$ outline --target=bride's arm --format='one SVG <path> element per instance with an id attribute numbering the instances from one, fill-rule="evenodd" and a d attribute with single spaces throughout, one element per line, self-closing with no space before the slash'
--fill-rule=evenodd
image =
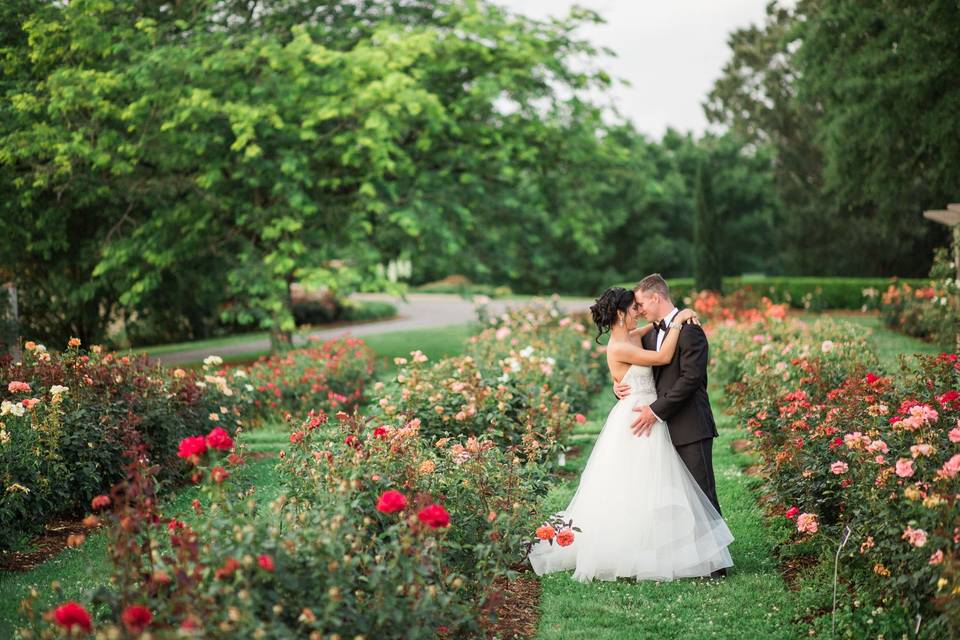
<path id="1" fill-rule="evenodd" d="M 673 358 L 677 347 L 680 331 L 679 325 L 688 319 L 697 318 L 696 314 L 689 309 L 685 309 L 677 315 L 669 328 L 659 351 L 654 351 L 641 348 L 629 343 L 620 343 L 612 349 L 611 356 L 620 361 L 643 366 L 656 366 L 668 364 Z"/>
<path id="2" fill-rule="evenodd" d="M 654 327 L 653 323 L 646 323 L 642 326 L 639 326 L 629 331 L 630 338 L 641 338 L 651 331 Z"/>

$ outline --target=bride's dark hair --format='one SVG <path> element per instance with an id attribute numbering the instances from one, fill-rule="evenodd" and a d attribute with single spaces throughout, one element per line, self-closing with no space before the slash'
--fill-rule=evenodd
<path id="1" fill-rule="evenodd" d="M 632 291 L 619 287 L 611 287 L 606 290 L 595 302 L 590 308 L 593 320 L 598 328 L 598 335 L 595 340 L 598 344 L 600 337 L 609 330 L 617 320 L 619 311 L 626 312 L 634 302 L 634 295 Z"/>

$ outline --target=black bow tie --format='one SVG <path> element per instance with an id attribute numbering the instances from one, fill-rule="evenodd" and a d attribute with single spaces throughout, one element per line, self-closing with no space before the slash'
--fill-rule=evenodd
<path id="1" fill-rule="evenodd" d="M 667 324 L 665 320 L 661 320 L 653 323 L 655 328 L 656 329 L 661 332 L 665 332 L 667 329 Z"/>

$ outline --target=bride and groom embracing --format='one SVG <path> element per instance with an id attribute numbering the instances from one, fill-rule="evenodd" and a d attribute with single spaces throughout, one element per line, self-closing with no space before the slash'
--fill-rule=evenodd
<path id="1" fill-rule="evenodd" d="M 717 433 L 707 393 L 708 342 L 695 313 L 689 310 L 678 312 L 671 299 L 667 282 L 657 273 L 642 279 L 632 291 L 617 287 L 608 289 L 590 309 L 601 336 L 609 330 L 607 360 L 618 401 L 610 412 L 583 471 L 575 494 L 560 517 L 581 531 L 570 545 L 560 546 L 541 541 L 534 545 L 528 557 L 538 575 L 571 569 L 575 580 L 614 580 L 622 576 L 654 581 L 690 577 L 722 578 L 733 563 L 727 547 L 734 539 L 720 514 L 712 463 L 712 443 Z M 649 321 L 638 327 L 639 317 Z"/>

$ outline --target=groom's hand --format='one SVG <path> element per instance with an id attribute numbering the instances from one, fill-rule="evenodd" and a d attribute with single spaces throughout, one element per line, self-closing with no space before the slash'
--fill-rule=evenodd
<path id="1" fill-rule="evenodd" d="M 658 420 L 649 406 L 639 406 L 633 409 L 639 414 L 633 422 L 631 426 L 632 431 L 637 437 L 644 436 L 649 436 L 652 429 Z"/>
<path id="2" fill-rule="evenodd" d="M 632 388 L 629 383 L 620 383 L 614 382 L 614 393 L 618 399 L 622 399 L 628 396 L 631 392 Z"/>

